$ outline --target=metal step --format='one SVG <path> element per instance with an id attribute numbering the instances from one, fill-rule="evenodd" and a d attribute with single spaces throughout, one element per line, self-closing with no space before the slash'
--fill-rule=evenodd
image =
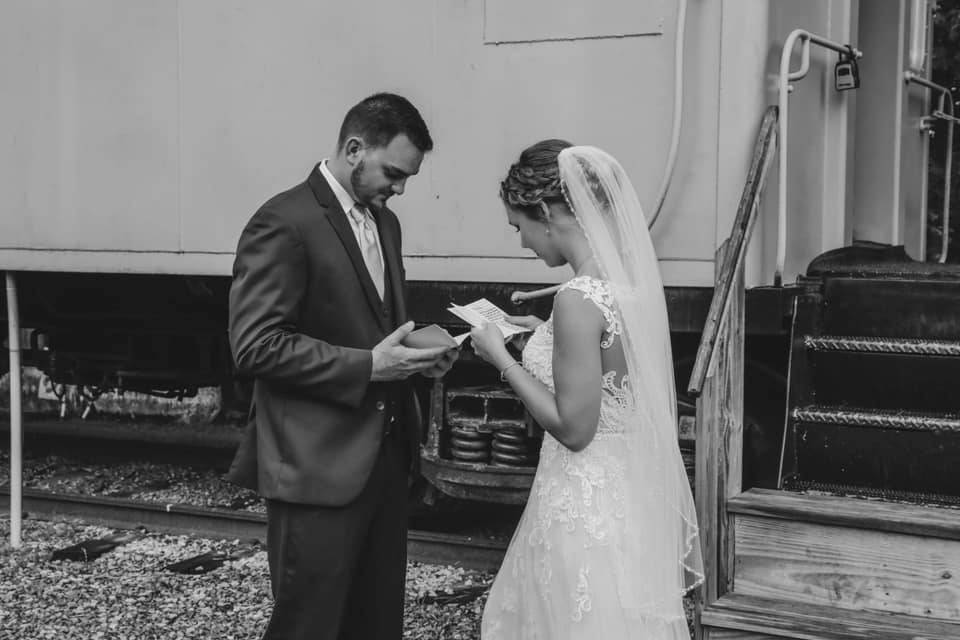
<path id="1" fill-rule="evenodd" d="M 813 336 L 809 335 L 804 337 L 804 344 L 807 349 L 813 351 L 900 354 L 954 357 L 960 357 L 960 341 L 919 339 L 913 338 L 896 338 L 853 336 Z"/>
<path id="2" fill-rule="evenodd" d="M 823 286 L 824 304 L 822 308 L 821 330 L 817 334 L 882 337 L 893 336 L 907 338 L 950 341 L 960 340 L 960 315 L 957 311 L 960 294 L 960 281 L 862 279 L 858 278 L 828 278 Z"/>
<path id="3" fill-rule="evenodd" d="M 957 508 L 960 507 L 960 496 L 945 495 L 938 493 L 903 491 L 844 484 L 821 482 L 813 480 L 806 480 L 786 479 L 783 488 L 788 491 L 827 494 L 834 496 L 846 496 L 865 499 L 890 501 L 928 506 L 937 505 Z"/>
<path id="4" fill-rule="evenodd" d="M 960 415 L 960 395 L 957 391 L 957 382 L 960 378 L 960 357 L 897 352 L 810 350 L 804 348 L 808 370 L 806 379 L 808 390 L 804 397 L 798 398 L 795 406 L 814 404 L 830 407 L 853 407 L 863 411 L 909 412 L 939 415 Z"/>
<path id="5" fill-rule="evenodd" d="M 808 424 L 821 424 L 912 431 L 960 433 L 960 416 L 943 414 L 930 414 L 827 407 L 812 405 L 812 406 L 794 408 L 790 415 L 793 421 Z"/>

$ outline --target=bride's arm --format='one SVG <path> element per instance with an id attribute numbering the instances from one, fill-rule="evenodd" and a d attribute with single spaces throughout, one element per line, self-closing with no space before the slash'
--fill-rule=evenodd
<path id="1" fill-rule="evenodd" d="M 480 356 L 498 368 L 536 421 L 559 442 L 572 451 L 579 451 L 588 445 L 595 435 L 599 419 L 601 395 L 601 380 L 600 343 L 604 326 L 602 316 L 593 304 L 574 291 L 564 291 L 555 298 L 553 318 L 554 329 L 553 373 L 556 395 L 532 375 L 516 364 L 504 346 L 495 326 L 473 332 L 474 347 Z M 496 336 L 489 335 L 487 331 L 497 331 Z"/>

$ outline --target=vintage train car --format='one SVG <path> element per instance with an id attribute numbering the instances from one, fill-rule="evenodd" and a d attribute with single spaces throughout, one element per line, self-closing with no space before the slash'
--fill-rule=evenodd
<path id="1" fill-rule="evenodd" d="M 438 145 L 396 206 L 404 224 L 404 250 L 413 317 L 422 322 L 455 323 L 446 306 L 484 296 L 505 307 L 511 292 L 561 281 L 564 271 L 551 271 L 517 245 L 497 197 L 498 182 L 523 147 L 548 136 L 601 146 L 623 160 L 652 218 L 663 200 L 653 231 L 669 296 L 680 380 L 687 376 L 711 294 L 715 249 L 732 222 L 754 131 L 767 101 L 767 51 L 795 24 L 789 6 L 693 4 L 683 15 L 668 3 L 600 2 L 585 10 L 577 3 L 531 2 L 520 11 L 509 2 L 391 4 L 372 0 L 337 9 L 312 3 L 91 2 L 8 3 L 3 10 L 1 72 L 10 94 L 2 106 L 7 139 L 0 154 L 7 213 L 0 218 L 0 268 L 17 276 L 21 324 L 33 330 L 24 355 L 58 383 L 80 385 L 89 399 L 114 388 L 183 397 L 211 384 L 232 392 L 230 359 L 224 340 L 228 278 L 239 230 L 263 200 L 303 178 L 314 162 L 331 152 L 342 113 L 356 100 L 380 89 L 401 91 L 422 109 Z M 758 291 L 751 359 L 751 417 L 758 424 L 777 420 L 786 355 L 782 290 Z M 790 234 L 789 273 L 797 273 L 809 258 L 841 241 L 804 232 Z M 485 386 L 486 372 L 465 360 L 447 386 Z M 770 281 L 767 241 L 750 256 L 754 284 Z M 831 148 L 829 131 L 812 133 L 807 153 L 816 156 Z M 808 12 L 811 27 L 836 20 L 824 7 Z M 479 477 L 468 471 L 465 491 L 477 497 Z M 549 300 L 516 309 L 548 314 Z M 485 497 L 507 501 L 509 492 L 492 492 Z"/>
<path id="2" fill-rule="evenodd" d="M 704 634 L 725 639 L 896 637 L 905 628 L 956 631 L 960 594 L 953 582 L 960 526 L 951 505 L 949 436 L 956 433 L 955 406 L 938 399 L 957 362 L 957 320 L 951 314 L 956 276 L 947 266 L 926 264 L 929 134 L 952 135 L 952 98 L 929 81 L 930 2 L 919 0 L 702 1 L 508 0 L 318 3 L 305 0 L 202 2 L 10 0 L 0 10 L 3 143 L 0 147 L 0 263 L 17 295 L 25 358 L 59 383 L 79 385 L 92 398 L 107 389 L 184 396 L 203 386 L 221 386 L 227 403 L 236 386 L 225 338 L 226 296 L 235 243 L 244 222 L 267 197 L 301 180 L 317 160 L 332 152 L 339 120 L 352 103 L 377 90 L 397 90 L 420 107 L 438 145 L 394 207 L 402 217 L 411 314 L 421 323 L 457 324 L 447 305 L 483 297 L 522 313 L 550 313 L 549 297 L 511 307 L 510 295 L 563 280 L 517 246 L 497 197 L 498 182 L 523 146 L 550 136 L 603 147 L 622 160 L 646 208 L 667 293 L 682 414 L 680 437 L 692 445 L 694 402 L 698 402 L 698 491 L 712 581 L 703 607 Z M 432 487 L 459 498 L 522 502 L 534 467 L 538 431 L 492 372 L 466 355 L 442 382 L 420 385 L 429 416 L 422 468 Z M 703 336 L 706 346 L 744 343 L 743 357 L 714 358 L 708 381 L 725 376 L 745 388 L 730 431 L 704 399 L 686 391 Z M 866 571 L 891 556 L 857 551 L 858 541 L 873 535 L 879 547 L 902 535 L 925 573 Z M 891 385 L 869 392 L 882 355 L 903 384 L 930 382 L 921 402 Z M 827 628 L 825 619 L 856 609 L 887 636 Z M 874 495 L 889 510 L 865 515 L 842 495 Z M 800 548 L 821 549 L 816 565 Z M 912 309 L 887 323 L 887 311 Z M 843 503 L 816 502 L 817 491 Z M 890 530 L 891 513 L 907 522 Z M 855 379 L 851 396 L 836 391 Z M 743 326 L 726 318 L 742 311 Z"/>

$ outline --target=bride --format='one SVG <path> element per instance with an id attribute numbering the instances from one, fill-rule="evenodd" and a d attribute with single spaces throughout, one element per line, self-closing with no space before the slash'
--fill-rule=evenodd
<path id="1" fill-rule="evenodd" d="M 521 246 L 531 249 L 549 266 L 570 265 L 575 275 L 557 292 L 551 317 L 544 322 L 531 316 L 511 319 L 534 329 L 518 362 L 510 355 L 495 325 L 472 330 L 473 350 L 498 369 L 545 432 L 538 467 L 527 504 L 486 603 L 480 632 L 484 640 L 641 639 L 650 640 L 690 638 L 681 598 L 703 580 L 693 500 L 678 448 L 673 368 L 664 294 L 653 247 L 637 197 L 620 163 L 600 149 L 548 139 L 525 150 L 500 187 L 509 223 L 520 235 Z"/>

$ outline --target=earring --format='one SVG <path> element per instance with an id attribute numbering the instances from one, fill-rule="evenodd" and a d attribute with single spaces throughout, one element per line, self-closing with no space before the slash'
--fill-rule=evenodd
<path id="1" fill-rule="evenodd" d="M 550 230 L 547 226 L 547 228 L 545 228 L 545 233 L 546 235 L 550 235 Z"/>

